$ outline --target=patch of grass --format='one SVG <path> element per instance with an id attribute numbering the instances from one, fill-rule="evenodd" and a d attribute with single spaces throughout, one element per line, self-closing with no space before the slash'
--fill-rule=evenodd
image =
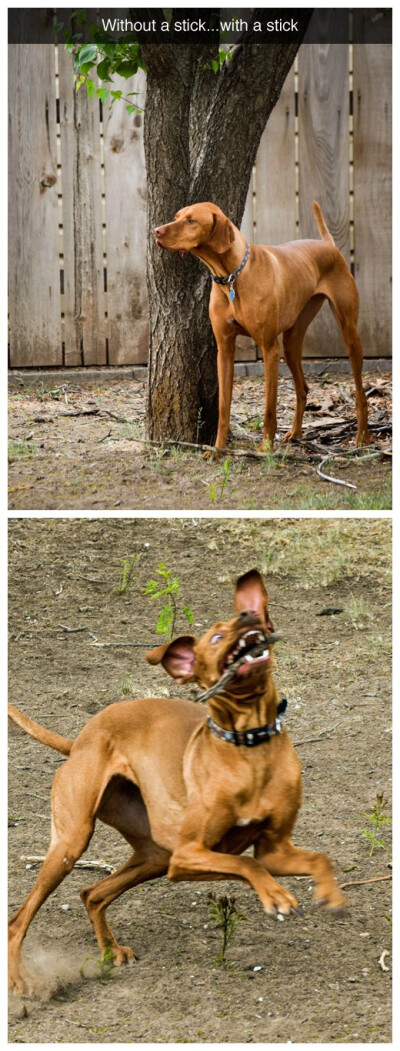
<path id="1" fill-rule="evenodd" d="M 79 972 L 83 978 L 86 977 L 85 972 L 85 965 L 90 961 L 95 963 L 99 969 L 98 979 L 101 984 L 107 984 L 114 975 L 115 971 L 115 963 L 110 940 L 105 942 L 106 946 L 102 958 L 98 957 L 86 956 L 79 970 Z"/>
<path id="2" fill-rule="evenodd" d="M 347 508 L 354 510 L 391 510 L 392 506 L 392 497 L 391 486 L 386 486 L 384 490 L 376 493 L 366 493 L 360 494 L 352 492 L 347 495 Z"/>
<path id="3" fill-rule="evenodd" d="M 384 813 L 389 802 L 384 798 L 383 794 L 377 794 L 374 804 L 370 812 L 363 812 L 363 816 L 366 817 L 370 824 L 369 828 L 362 829 L 362 834 L 370 841 L 370 847 L 369 856 L 372 857 L 376 848 L 384 848 L 385 844 L 384 840 L 378 839 L 381 829 L 386 826 L 391 824 L 391 818 Z"/>
<path id="4" fill-rule="evenodd" d="M 120 695 L 124 697 L 129 696 L 134 696 L 137 691 L 137 682 L 135 683 L 131 676 L 127 675 L 121 678 L 118 685 L 118 691 Z"/>
<path id="5" fill-rule="evenodd" d="M 129 421 L 124 421 L 120 429 L 121 437 L 127 440 L 144 439 L 144 423 L 139 421 L 135 422 Z"/>
<path id="6" fill-rule="evenodd" d="M 137 553 L 132 560 L 127 559 L 123 559 L 120 571 L 120 576 L 119 583 L 115 590 L 120 596 L 124 595 L 132 583 L 133 572 L 141 556 Z"/>
<path id="7" fill-rule="evenodd" d="M 307 524 L 307 530 L 299 529 L 295 521 L 282 520 L 279 529 L 272 534 L 267 547 L 261 553 L 261 569 L 267 576 L 276 575 L 298 579 L 304 589 L 320 586 L 328 588 L 344 581 L 358 581 L 379 575 L 381 584 L 391 582 L 391 524 L 373 519 L 363 521 L 358 530 L 354 523 L 338 519 L 328 519 L 321 521 L 310 520 Z M 374 563 L 372 568 L 365 556 L 366 548 L 374 550 Z"/>
<path id="8" fill-rule="evenodd" d="M 349 618 L 353 626 L 357 629 L 364 629 L 366 620 L 371 619 L 371 612 L 369 607 L 363 598 L 358 598 L 354 596 L 351 596 L 345 607 L 344 612 Z"/>
<path id="9" fill-rule="evenodd" d="M 220 477 L 215 485 L 211 483 L 209 488 L 210 498 L 211 502 L 215 502 L 218 496 L 219 500 L 222 500 L 227 489 L 231 476 L 231 462 L 229 457 L 226 457 L 221 468 L 217 469 L 219 473 Z"/>
<path id="10" fill-rule="evenodd" d="M 22 439 L 18 441 L 10 440 L 8 444 L 8 458 L 9 462 L 12 462 L 28 458 L 34 454 L 37 450 L 36 442 L 28 442 Z"/>

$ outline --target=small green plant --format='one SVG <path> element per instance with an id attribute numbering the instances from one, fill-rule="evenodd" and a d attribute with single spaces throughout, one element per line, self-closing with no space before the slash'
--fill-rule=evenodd
<path id="1" fill-rule="evenodd" d="M 370 847 L 369 856 L 372 857 L 377 846 L 384 849 L 385 845 L 384 841 L 378 838 L 381 829 L 385 826 L 391 824 L 391 818 L 384 813 L 388 803 L 382 794 L 377 794 L 375 802 L 370 812 L 363 812 L 363 816 L 367 818 L 372 827 L 362 829 L 362 835 L 366 836 L 370 843 Z"/>
<path id="2" fill-rule="evenodd" d="M 144 586 L 143 593 L 155 600 L 165 598 L 166 600 L 159 613 L 156 625 L 156 633 L 165 634 L 170 642 L 175 632 L 175 626 L 179 617 L 184 617 L 190 626 L 193 622 L 194 617 L 191 608 L 187 605 L 180 605 L 181 590 L 180 579 L 172 576 L 172 571 L 166 568 L 164 564 L 160 563 L 156 571 L 158 579 L 151 579 Z"/>
<path id="3" fill-rule="evenodd" d="M 139 559 L 139 554 L 136 554 L 132 560 L 127 559 L 123 559 L 120 571 L 120 576 L 119 583 L 116 589 L 115 589 L 119 595 L 124 595 L 132 583 L 132 577 L 134 569 Z"/>
<path id="4" fill-rule="evenodd" d="M 30 457 L 36 450 L 36 443 L 28 443 L 26 440 L 22 439 L 18 441 L 11 440 L 8 445 L 8 458 L 9 462 Z"/>
<path id="5" fill-rule="evenodd" d="M 217 928 L 221 930 L 222 938 L 222 946 L 219 954 L 216 959 L 217 964 L 224 967 L 228 966 L 226 959 L 226 954 L 229 942 L 231 941 L 236 925 L 245 918 L 236 907 L 235 898 L 227 895 L 219 896 L 209 892 L 208 899 L 211 917 L 214 921 Z"/>
<path id="6" fill-rule="evenodd" d="M 217 495 L 222 499 L 226 488 L 230 479 L 230 475 L 231 463 L 229 457 L 227 457 L 224 462 L 222 469 L 222 478 L 216 485 L 210 484 L 209 492 L 211 501 L 215 502 Z"/>
<path id="7" fill-rule="evenodd" d="M 371 613 L 364 599 L 356 597 L 352 594 L 346 605 L 345 611 L 349 617 L 354 628 L 359 629 L 363 629 L 365 626 L 365 621 L 371 618 Z"/>
<path id="8" fill-rule="evenodd" d="M 263 462 L 262 460 L 263 467 L 263 471 L 268 474 L 270 470 L 276 466 L 276 459 L 274 454 L 272 450 L 270 440 L 267 438 L 262 441 Z"/>
<path id="9" fill-rule="evenodd" d="M 86 956 L 79 970 L 79 972 L 83 978 L 86 977 L 85 972 L 85 966 L 90 961 L 95 963 L 99 968 L 99 973 L 98 977 L 101 984 L 107 984 L 114 975 L 115 969 L 115 962 L 112 950 L 112 941 L 106 940 L 103 956 L 100 958 L 90 956 Z"/>

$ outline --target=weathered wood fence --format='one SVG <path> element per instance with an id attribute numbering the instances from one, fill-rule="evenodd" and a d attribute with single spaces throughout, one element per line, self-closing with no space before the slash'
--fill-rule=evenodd
<path id="1" fill-rule="evenodd" d="M 146 182 L 141 115 L 128 116 L 122 103 L 104 111 L 82 91 L 74 92 L 71 57 L 60 46 L 31 44 L 10 46 L 10 78 L 10 257 L 9 270 L 10 366 L 15 367 L 145 364 L 147 357 L 148 311 L 145 272 L 146 214 Z M 261 140 L 243 222 L 243 231 L 253 241 L 272 244 L 316 234 L 310 203 L 319 199 L 333 237 L 352 267 L 361 294 L 360 329 L 366 357 L 391 356 L 391 46 L 384 44 L 303 45 Z M 324 307 L 307 334 L 305 354 L 314 357 L 332 357 L 346 354 L 328 307 Z M 124 93 L 136 90 L 144 103 L 145 77 L 140 73 L 130 82 L 123 81 Z M 245 339 L 237 351 L 237 358 L 256 358 L 257 350 Z"/>

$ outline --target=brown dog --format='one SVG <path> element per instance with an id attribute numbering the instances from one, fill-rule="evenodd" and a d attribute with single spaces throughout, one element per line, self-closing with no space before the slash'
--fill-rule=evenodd
<path id="1" fill-rule="evenodd" d="M 275 247 L 247 244 L 243 235 L 215 204 L 198 203 L 177 211 L 174 221 L 155 229 L 157 244 L 164 248 L 194 253 L 207 265 L 213 278 L 210 301 L 210 317 L 218 348 L 219 418 L 216 448 L 225 448 L 228 436 L 233 379 L 235 341 L 238 334 L 250 335 L 262 352 L 266 386 L 264 426 L 262 448 L 273 448 L 277 425 L 276 410 L 280 350 L 278 337 L 282 332 L 285 359 L 293 375 L 296 394 L 296 409 L 292 428 L 283 441 L 300 438 L 308 388 L 302 370 L 302 347 L 307 328 L 327 298 L 340 329 L 350 357 L 356 389 L 357 445 L 369 444 L 366 397 L 362 385 L 363 350 L 357 328 L 358 308 L 358 291 L 347 264 L 328 230 L 319 205 L 314 201 L 313 210 L 322 240 L 300 240 Z"/>
<path id="2" fill-rule="evenodd" d="M 17 992 L 32 991 L 33 985 L 21 959 L 22 942 L 34 915 L 88 846 L 97 818 L 120 831 L 135 852 L 117 872 L 84 889 L 81 894 L 102 953 L 109 944 L 117 965 L 135 959 L 131 948 L 117 944 L 104 915 L 109 904 L 135 884 L 167 874 L 171 880 L 241 879 L 254 887 L 268 915 L 298 912 L 297 900 L 274 879 L 279 875 L 310 874 L 315 881 L 315 898 L 332 909 L 345 903 L 327 856 L 297 849 L 289 839 L 301 801 L 301 766 L 288 736 L 277 718 L 278 700 L 271 673 L 274 658 L 268 648 L 268 636 L 272 627 L 268 614 L 268 596 L 261 576 L 255 569 L 238 579 L 235 596 L 236 617 L 228 622 L 216 622 L 200 640 L 185 635 L 146 654 L 151 665 L 161 663 L 178 683 L 195 682 L 211 688 L 227 670 L 235 672 L 229 684 L 219 689 L 209 702 L 209 718 L 201 707 L 185 700 L 151 699 L 114 703 L 91 719 L 74 741 L 44 729 L 10 706 L 10 718 L 32 736 L 69 757 L 56 773 L 52 793 L 52 832 L 49 850 L 33 889 L 10 922 L 9 983 Z M 239 855 L 253 843 L 254 857 Z"/>

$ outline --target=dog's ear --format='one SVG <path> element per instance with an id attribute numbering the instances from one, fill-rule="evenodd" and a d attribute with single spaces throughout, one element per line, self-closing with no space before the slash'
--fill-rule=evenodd
<path id="1" fill-rule="evenodd" d="M 273 633 L 274 629 L 268 611 L 268 595 L 263 578 L 258 570 L 254 569 L 243 575 L 237 579 L 234 603 L 235 610 L 239 613 L 244 612 L 255 612 L 262 620 L 266 621 L 268 629 Z"/>
<path id="2" fill-rule="evenodd" d="M 194 651 L 194 646 L 197 641 L 196 637 L 187 635 L 179 637 L 172 641 L 149 651 L 146 655 L 146 659 L 152 666 L 161 663 L 165 669 L 175 680 L 179 684 L 196 680 L 195 671 L 196 658 Z"/>
<path id="3" fill-rule="evenodd" d="M 232 222 L 218 210 L 214 214 L 214 226 L 208 243 L 216 253 L 221 254 L 227 251 L 234 240 L 235 234 Z"/>

